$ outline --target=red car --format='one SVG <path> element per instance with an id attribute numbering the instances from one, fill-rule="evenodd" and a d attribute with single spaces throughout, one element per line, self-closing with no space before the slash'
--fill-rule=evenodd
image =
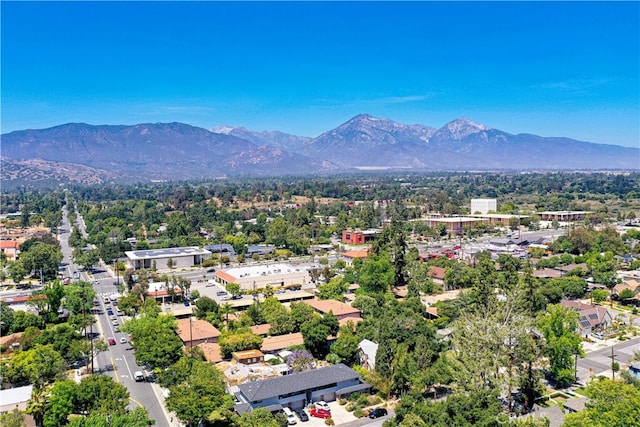
<path id="1" fill-rule="evenodd" d="M 115 339 L 113 337 L 109 337 L 108 340 L 109 345 L 115 345 L 116 343 Z"/>
<path id="2" fill-rule="evenodd" d="M 326 419 L 331 418 L 331 412 L 326 410 L 317 408 L 314 408 L 310 410 L 310 415 L 314 417 L 320 418 L 324 418 Z"/>

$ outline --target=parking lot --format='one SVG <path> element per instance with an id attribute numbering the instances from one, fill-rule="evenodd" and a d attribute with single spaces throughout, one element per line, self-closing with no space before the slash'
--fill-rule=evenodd
<path id="1" fill-rule="evenodd" d="M 333 402 L 329 402 L 329 406 L 331 410 L 332 418 L 336 425 L 342 425 L 353 421 L 358 420 L 352 413 L 346 411 L 345 406 L 339 405 L 337 401 Z M 309 416 L 309 422 L 302 422 L 298 420 L 297 424 L 302 425 L 306 427 L 326 427 L 325 420 L 320 418 L 312 417 L 308 408 L 304 410 Z"/>

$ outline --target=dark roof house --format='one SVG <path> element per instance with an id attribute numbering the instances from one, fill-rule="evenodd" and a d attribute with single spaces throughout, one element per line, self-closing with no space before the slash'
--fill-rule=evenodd
<path id="1" fill-rule="evenodd" d="M 263 408 L 273 411 L 281 409 L 282 407 L 301 408 L 307 403 L 321 400 L 332 401 L 338 397 L 359 391 L 364 391 L 370 389 L 370 385 L 362 382 L 357 372 L 343 364 L 338 364 L 327 367 L 299 372 L 279 377 L 256 381 L 252 381 L 238 385 L 236 396 L 240 402 L 235 408 L 240 414 L 258 408 Z"/>

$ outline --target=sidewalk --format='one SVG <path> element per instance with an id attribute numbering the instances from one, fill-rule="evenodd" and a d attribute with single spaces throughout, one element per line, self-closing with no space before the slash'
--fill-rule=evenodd
<path id="1" fill-rule="evenodd" d="M 166 407 L 165 400 L 165 390 L 168 392 L 169 391 L 163 388 L 154 382 L 153 383 L 149 383 L 158 401 L 161 405 L 162 411 L 164 412 L 165 416 L 169 423 L 168 427 L 184 427 L 185 425 L 180 422 L 175 412 L 169 412 Z"/>

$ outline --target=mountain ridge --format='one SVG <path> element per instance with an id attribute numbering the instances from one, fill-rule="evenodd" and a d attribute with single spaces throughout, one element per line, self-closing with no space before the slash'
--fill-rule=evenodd
<path id="1" fill-rule="evenodd" d="M 42 172 L 27 174 L 16 173 L 15 168 L 27 167 L 29 160 L 44 162 L 51 168 L 50 162 L 81 165 L 96 170 L 95 176 L 108 181 L 113 173 L 119 180 L 200 179 L 252 175 L 256 176 L 327 173 L 361 169 L 405 169 L 430 171 L 503 170 L 640 169 L 640 149 L 579 141 L 563 137 L 546 137 L 530 134 L 512 134 L 463 118 L 454 119 L 438 129 L 420 124 L 404 124 L 366 114 L 361 114 L 314 138 L 288 134 L 277 130 L 257 131 L 242 127 L 218 126 L 208 129 L 178 122 L 125 125 L 92 125 L 84 123 L 68 123 L 44 129 L 31 129 L 1 134 L 3 165 L 13 158 L 12 175 L 2 173 L 2 179 L 15 180 L 22 176 L 42 177 Z M 61 179 L 65 168 L 61 166 L 55 176 Z"/>

